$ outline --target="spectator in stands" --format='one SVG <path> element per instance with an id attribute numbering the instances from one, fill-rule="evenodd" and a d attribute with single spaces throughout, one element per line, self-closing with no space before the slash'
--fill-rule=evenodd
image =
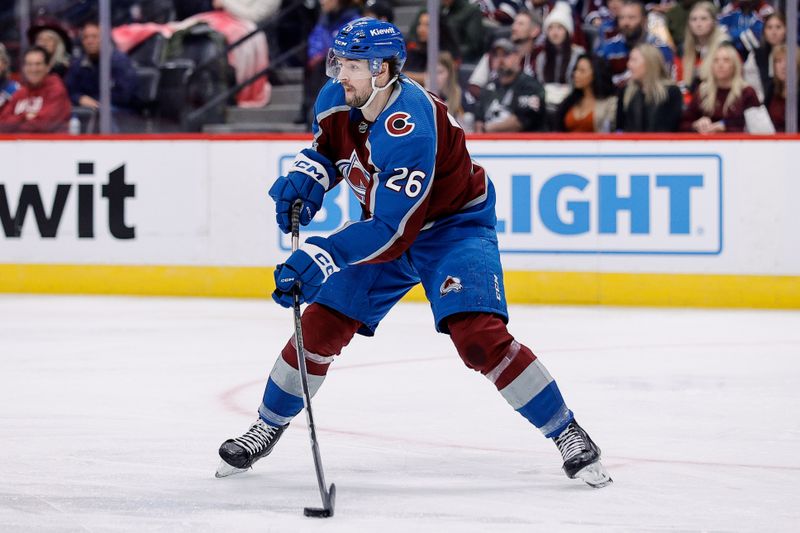
<path id="1" fill-rule="evenodd" d="M 15 81 L 9 78 L 10 64 L 10 58 L 4 45 L 0 42 L 0 110 L 5 105 L 19 88 L 19 84 Z"/>
<path id="2" fill-rule="evenodd" d="M 100 103 L 100 67 L 99 63 L 100 53 L 100 27 L 96 21 L 89 21 L 81 27 L 80 37 L 82 49 L 80 55 L 73 60 L 65 80 L 73 104 L 93 109 L 99 109 Z M 133 107 L 137 81 L 136 74 L 131 61 L 124 53 L 114 48 L 112 52 L 111 63 L 111 104 L 115 111 L 122 111 L 129 110 Z"/>
<path id="3" fill-rule="evenodd" d="M 599 53 L 609 64 L 615 85 L 623 87 L 632 74 L 628 70 L 628 56 L 631 50 L 639 44 L 651 44 L 661 51 L 668 72 L 671 71 L 673 59 L 672 50 L 662 41 L 647 31 L 647 18 L 644 5 L 636 0 L 625 0 L 620 12 L 619 21 L 619 34 L 605 43 Z"/>
<path id="4" fill-rule="evenodd" d="M 475 131 L 481 133 L 540 131 L 545 127 L 545 102 L 544 90 L 540 83 L 521 71 L 521 54 L 510 40 L 503 38 L 495 41 L 490 49 L 494 60 L 498 62 L 496 80 L 489 83 L 482 93 L 476 117 Z"/>
<path id="5" fill-rule="evenodd" d="M 786 43 L 786 20 L 784 15 L 778 11 L 766 16 L 760 46 L 748 55 L 743 67 L 743 76 L 748 84 L 753 87 L 759 97 L 763 101 L 766 88 L 770 85 L 774 74 L 772 54 L 775 47 Z"/>
<path id="6" fill-rule="evenodd" d="M 786 45 L 776 45 L 772 52 L 774 77 L 767 89 L 764 102 L 776 131 L 783 132 L 786 130 L 786 122 L 787 74 L 788 57 Z M 798 118 L 800 118 L 800 85 L 798 88 Z M 800 72 L 800 50 L 798 50 L 796 67 Z"/>
<path id="7" fill-rule="evenodd" d="M 596 36 L 592 48 L 595 52 L 601 50 L 605 44 L 619 33 L 618 18 L 625 0 L 607 0 L 606 5 L 602 5 L 596 10 L 589 13 L 585 18 L 585 22 L 596 28 Z"/>
<path id="8" fill-rule="evenodd" d="M 684 43 L 688 20 L 690 14 L 695 4 L 702 0 L 677 0 L 667 11 L 665 15 L 666 24 L 673 41 L 676 45 L 678 51 L 678 55 L 682 54 L 681 47 L 682 43 Z"/>
<path id="9" fill-rule="evenodd" d="M 522 68 L 524 73 L 530 76 L 535 76 L 534 69 L 534 63 L 537 53 L 542 49 L 536 43 L 542 33 L 542 21 L 538 14 L 525 10 L 519 12 L 514 18 L 511 28 L 511 40 L 515 45 L 522 58 Z M 468 91 L 475 98 L 479 98 L 481 91 L 489 82 L 493 74 L 490 64 L 490 52 L 486 52 L 470 75 L 468 83 Z"/>
<path id="10" fill-rule="evenodd" d="M 333 37 L 348 23 L 359 18 L 360 14 L 351 0 L 320 0 L 321 13 L 317 22 L 308 37 L 307 58 L 304 73 L 304 96 L 302 105 L 301 114 L 295 122 L 310 126 L 312 118 L 311 114 L 314 102 L 319 91 L 328 79 L 325 73 L 327 53 L 333 44 Z"/>
<path id="11" fill-rule="evenodd" d="M 538 15 L 539 19 L 543 21 L 549 14 L 558 2 L 564 2 L 568 4 L 573 15 L 573 23 L 574 27 L 573 42 L 585 48 L 587 47 L 586 35 L 583 33 L 582 26 L 583 22 L 577 11 L 573 7 L 577 8 L 577 2 L 574 0 L 525 0 L 525 5 L 527 9 L 535 15 Z M 543 38 L 541 38 L 538 44 L 543 44 Z"/>
<path id="12" fill-rule="evenodd" d="M 451 34 L 455 39 L 459 47 L 458 57 L 467 62 L 477 62 L 484 51 L 482 16 L 480 8 L 477 4 L 473 4 L 468 0 L 441 0 L 440 18 L 449 28 Z M 420 18 L 427 10 L 421 9 L 411 27 L 409 33 L 406 37 L 408 41 L 417 41 L 416 29 Z"/>
<path id="13" fill-rule="evenodd" d="M 364 17 L 370 17 L 387 22 L 394 23 L 394 11 L 391 4 L 386 0 L 368 0 L 364 5 L 362 13 Z"/>
<path id="14" fill-rule="evenodd" d="M 615 90 L 607 64 L 602 58 L 583 54 L 578 60 L 572 73 L 574 89 L 559 106 L 556 115 L 556 130 L 568 132 L 609 132 L 616 130 L 617 99 L 614 94 Z"/>
<path id="15" fill-rule="evenodd" d="M 475 1 L 479 6 L 484 18 L 493 22 L 489 23 L 504 26 L 511 25 L 516 15 L 525 9 L 524 0 L 477 0 Z"/>
<path id="16" fill-rule="evenodd" d="M 751 107 L 758 107 L 760 103 L 754 89 L 746 84 L 742 76 L 742 63 L 739 55 L 733 45 L 725 43 L 717 48 L 712 55 L 709 73 L 694 93 L 692 100 L 683 117 L 682 130 L 687 131 L 695 131 L 703 134 L 725 132 L 745 132 L 744 111 Z"/>
<path id="17" fill-rule="evenodd" d="M 429 33 L 429 15 L 426 11 L 422 11 L 417 18 L 417 24 L 414 31 L 415 39 L 407 41 L 407 59 L 403 71 L 405 75 L 422 85 L 426 85 L 427 67 L 427 48 Z M 439 18 L 439 49 L 447 52 L 458 62 L 460 58 L 460 49 L 448 26 L 444 20 Z"/>
<path id="18" fill-rule="evenodd" d="M 570 77 L 580 56 L 585 53 L 584 48 L 572 43 L 572 35 L 574 30 L 572 12 L 567 2 L 557 2 L 544 21 L 545 42 L 542 50 L 535 59 L 535 78 L 544 85 L 547 104 L 554 109 L 570 92 Z"/>
<path id="19" fill-rule="evenodd" d="M 662 52 L 654 45 L 642 43 L 635 46 L 631 52 L 628 62 L 628 68 L 630 72 L 630 81 L 624 89 L 617 111 L 616 127 L 618 131 L 629 132 L 677 132 L 681 122 L 682 100 L 680 91 L 668 75 Z"/>
<path id="20" fill-rule="evenodd" d="M 68 94 L 61 79 L 56 74 L 50 74 L 48 68 L 49 58 L 46 50 L 35 45 L 25 52 L 23 59 L 23 84 L 12 96 L 8 103 L 0 109 L 0 132 L 27 133 L 43 133 L 66 132 L 71 110 Z"/>
<path id="21" fill-rule="evenodd" d="M 692 94 L 699 84 L 701 76 L 701 67 L 705 59 L 723 42 L 729 42 L 729 38 L 724 28 L 717 23 L 717 9 L 710 1 L 704 0 L 695 4 L 691 10 L 689 15 L 683 44 L 676 60 L 676 80 L 684 95 L 685 104 L 689 102 Z"/>
<path id="22" fill-rule="evenodd" d="M 28 36 L 29 42 L 46 49 L 50 57 L 50 62 L 49 66 L 50 72 L 56 74 L 63 79 L 68 71 L 70 66 L 72 47 L 72 41 L 66 30 L 59 23 L 52 21 L 44 21 L 39 24 L 32 26 L 28 32 Z"/>
<path id="23" fill-rule="evenodd" d="M 726 27 L 727 31 L 731 38 L 742 59 L 746 59 L 750 52 L 758 48 L 763 30 L 764 18 L 775 10 L 763 0 L 737 0 L 727 5 L 720 18 L 720 24 Z"/>
<path id="24" fill-rule="evenodd" d="M 446 103 L 449 112 L 459 123 L 463 124 L 463 119 L 464 111 L 462 90 L 458 83 L 457 65 L 453 57 L 449 52 L 444 51 L 439 54 L 437 69 L 437 95 Z"/>

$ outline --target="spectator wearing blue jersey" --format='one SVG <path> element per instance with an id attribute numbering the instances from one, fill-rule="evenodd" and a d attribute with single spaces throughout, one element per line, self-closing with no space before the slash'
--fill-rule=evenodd
<path id="1" fill-rule="evenodd" d="M 475 132 L 484 133 L 543 131 L 545 124 L 545 94 L 543 86 L 535 79 L 521 72 L 519 51 L 510 40 L 502 38 L 495 41 L 492 46 L 491 52 L 497 64 L 497 79 L 489 83 L 482 93 L 476 116 Z"/>
<path id="2" fill-rule="evenodd" d="M 599 53 L 609 64 L 612 74 L 612 79 L 617 87 L 624 87 L 631 75 L 628 69 L 628 57 L 632 49 L 639 44 L 649 44 L 654 46 L 662 53 L 668 73 L 672 71 L 673 53 L 668 45 L 647 31 L 647 15 L 643 4 L 635 0 L 626 0 L 620 11 L 619 22 L 619 34 L 604 44 Z"/>
<path id="3" fill-rule="evenodd" d="M 585 23 L 593 26 L 596 30 L 596 36 L 593 45 L 593 49 L 595 52 L 600 50 L 605 44 L 619 33 L 618 18 L 625 0 L 607 0 L 606 5 L 601 5 L 595 10 L 586 15 Z"/>
<path id="4" fill-rule="evenodd" d="M 728 5 L 720 18 L 720 24 L 725 26 L 734 44 L 742 59 L 746 59 L 749 53 L 759 48 L 764 26 L 764 18 L 774 11 L 772 7 L 762 0 L 739 0 Z"/>
<path id="5" fill-rule="evenodd" d="M 9 76 L 10 59 L 5 47 L 1 42 L 0 45 L 0 109 L 10 100 L 12 96 L 19 88 L 19 84 L 15 81 L 10 79 Z"/>

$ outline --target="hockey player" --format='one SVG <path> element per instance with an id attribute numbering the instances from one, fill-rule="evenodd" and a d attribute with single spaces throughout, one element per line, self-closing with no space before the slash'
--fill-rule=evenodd
<path id="1" fill-rule="evenodd" d="M 285 307 L 292 307 L 292 289 L 298 286 L 302 301 L 309 303 L 302 317 L 310 394 L 321 387 L 330 364 L 356 333 L 372 337 L 380 321 L 411 287 L 421 282 L 431 305 L 437 330 L 449 335 L 465 365 L 484 374 L 513 408 L 555 442 L 562 455 L 565 474 L 599 488 L 612 481 L 600 463 L 600 450 L 575 420 L 552 377 L 529 348 L 515 340 L 506 328 L 508 317 L 495 226 L 495 191 L 483 168 L 473 162 L 466 149 L 464 132 L 447 112 L 446 105 L 400 73 L 406 56 L 403 36 L 393 24 L 363 17 L 341 28 L 326 61 L 329 80 L 316 99 L 312 148 L 301 150 L 287 175 L 278 178 L 268 193 L 276 201 L 277 223 L 283 232 L 290 232 L 290 209 L 295 199 L 303 200 L 300 223 L 307 225 L 321 206 L 324 194 L 344 178 L 362 204 L 363 217 L 326 237 L 311 237 L 276 270 L 273 300 Z M 293 337 L 284 347 L 271 372 L 258 413 L 260 418 L 240 437 L 227 440 L 220 446 L 220 477 L 244 471 L 269 452 L 304 404 Z"/>

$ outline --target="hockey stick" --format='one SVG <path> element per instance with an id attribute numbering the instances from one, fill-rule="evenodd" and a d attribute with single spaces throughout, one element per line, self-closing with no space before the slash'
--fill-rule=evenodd
<path id="1" fill-rule="evenodd" d="M 334 516 L 335 494 L 335 484 L 331 484 L 327 491 L 321 459 L 313 418 L 304 351 L 300 305 L 300 292 L 299 287 L 293 287 L 295 336 L 298 364 L 300 373 L 303 396 L 317 479 L 323 506 L 322 508 L 304 507 L 304 516 L 325 518 Z M 298 200 L 292 205 L 291 221 L 292 247 L 293 252 L 299 249 L 299 220 L 302 207 L 302 201 Z"/>

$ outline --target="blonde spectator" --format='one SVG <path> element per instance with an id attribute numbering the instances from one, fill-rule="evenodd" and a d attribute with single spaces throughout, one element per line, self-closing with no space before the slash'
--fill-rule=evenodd
<path id="1" fill-rule="evenodd" d="M 742 76 L 742 62 L 736 49 L 730 44 L 722 44 L 713 52 L 707 78 L 700 85 L 694 94 L 692 100 L 683 117 L 682 129 L 686 131 L 695 131 L 703 134 L 725 132 L 743 132 L 745 128 L 744 110 L 759 106 L 760 102 L 753 88 L 747 85 Z"/>
<path id="2" fill-rule="evenodd" d="M 27 32 L 28 39 L 30 44 L 39 46 L 46 50 L 50 56 L 49 67 L 50 72 L 56 74 L 63 79 L 70 67 L 73 44 L 72 39 L 70 35 L 61 23 L 54 19 L 48 18 L 41 18 L 36 20 Z"/>
<path id="3" fill-rule="evenodd" d="M 631 51 L 627 66 L 631 76 L 617 110 L 617 130 L 627 132 L 677 132 L 681 120 L 682 98 L 680 90 L 668 75 L 663 55 L 657 47 L 649 44 L 639 44 Z"/>
<path id="4" fill-rule="evenodd" d="M 721 43 L 730 41 L 726 29 L 717 23 L 717 9 L 714 4 L 708 1 L 701 1 L 693 6 L 689 14 L 683 42 L 682 53 L 676 61 L 676 80 L 685 96 L 686 104 L 690 101 L 692 93 L 700 82 L 701 74 L 701 66 L 703 62 Z"/>

